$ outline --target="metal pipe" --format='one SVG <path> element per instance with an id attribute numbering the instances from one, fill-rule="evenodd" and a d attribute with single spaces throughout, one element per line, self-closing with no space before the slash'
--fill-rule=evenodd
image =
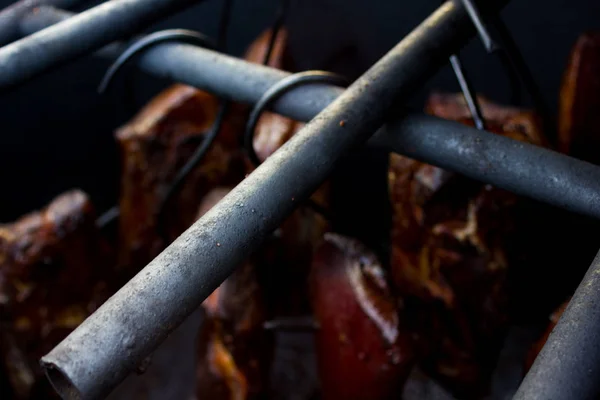
<path id="1" fill-rule="evenodd" d="M 473 128 L 459 123 L 425 115 L 409 115 L 404 118 L 399 116 L 388 120 L 384 130 L 379 131 L 370 143 L 379 147 L 453 171 L 474 179 L 544 202 L 578 213 L 600 219 L 600 167 L 544 148 Z"/>
<path id="2" fill-rule="evenodd" d="M 19 25 L 22 18 L 36 8 L 42 6 L 47 5 L 62 8 L 71 8 L 84 0 L 21 0 L 0 11 L 0 46 L 3 46 L 11 42 L 20 38 L 20 34 Z"/>
<path id="3" fill-rule="evenodd" d="M 0 48 L 0 90 L 21 84 L 31 78 L 53 68 L 99 48 L 117 39 L 136 33 L 147 26 L 200 0 L 111 0 L 17 41 Z"/>
<path id="4" fill-rule="evenodd" d="M 97 398 L 106 394 L 132 370 L 224 280 L 244 258 L 257 248 L 266 236 L 272 231 L 325 180 L 343 154 L 358 145 L 380 126 L 394 102 L 404 100 L 440 67 L 474 32 L 463 7 L 448 1 L 423 22 L 290 140 L 270 157 L 212 209 L 186 231 L 45 357 L 42 362 L 51 381 L 59 393 L 70 398 Z M 196 76 L 205 71 L 196 65 Z"/>
<path id="5" fill-rule="evenodd" d="M 388 115 L 388 125 L 375 136 L 373 144 L 448 169 L 513 192 L 581 214 L 600 219 L 600 167 L 543 148 L 474 129 L 457 123 L 423 115 L 407 115 L 402 111 Z M 233 101 L 255 104 L 269 90 L 291 73 L 251 63 L 212 51 L 186 44 L 162 44 L 143 53 L 137 61 L 137 66 L 146 72 L 201 88 Z M 271 109 L 286 116 L 302 121 L 309 121 L 338 97 L 344 90 L 336 86 L 315 84 L 296 88 L 291 92 L 284 94 L 273 104 Z M 40 22 L 49 23 L 66 15 L 63 11 L 53 17 L 51 9 L 31 16 L 31 27 L 40 26 Z M 108 58 L 118 53 L 114 49 L 110 52 L 103 49 Z"/>
<path id="6" fill-rule="evenodd" d="M 578 400 L 597 399 L 600 394 L 600 381 L 597 377 L 600 373 L 600 348 L 598 344 L 600 340 L 600 251 L 595 258 L 563 314 L 515 395 L 514 400 L 540 400 L 544 399 L 563 400 L 579 399 Z"/>

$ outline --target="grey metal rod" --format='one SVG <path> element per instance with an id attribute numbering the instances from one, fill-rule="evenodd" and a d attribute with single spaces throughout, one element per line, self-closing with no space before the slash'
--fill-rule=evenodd
<path id="1" fill-rule="evenodd" d="M 556 152 L 471 128 L 464 125 L 425 115 L 406 115 L 401 111 L 389 114 L 386 127 L 375 136 L 376 145 L 462 174 L 507 190 L 581 214 L 600 219 L 600 167 Z M 231 100 L 252 104 L 256 103 L 266 91 L 291 73 L 255 64 L 187 44 L 161 44 L 145 52 L 137 62 L 137 66 L 148 73 L 201 88 Z M 300 87 L 285 95 L 273 105 L 273 111 L 303 121 L 308 121 L 331 103 L 343 92 L 342 88 L 329 85 L 311 85 Z M 24 35 L 66 17 L 70 14 L 46 7 L 26 19 Z M 102 49 L 104 55 L 114 58 L 118 53 L 114 47 Z"/>
<path id="2" fill-rule="evenodd" d="M 99 48 L 113 41 L 135 33 L 155 22 L 202 0 L 111 0 L 33 34 L 0 48 L 0 90 L 21 84 L 39 74 Z"/>
<path id="3" fill-rule="evenodd" d="M 384 130 L 377 133 L 371 143 L 378 146 L 464 175 L 477 180 L 544 202 L 578 213 L 600 219 L 600 167 L 547 149 L 428 115 L 409 115 L 405 117 L 389 118 Z"/>
<path id="4" fill-rule="evenodd" d="M 20 0 L 0 11 L 0 46 L 2 46 L 20 38 L 20 34 L 19 25 L 22 18 L 36 8 L 42 6 L 47 5 L 67 9 L 80 3 L 84 0 Z"/>
<path id="5" fill-rule="evenodd" d="M 587 400 L 597 399 L 600 395 L 600 345 L 600 251 L 595 258 L 558 323 L 553 330 L 513 399 L 518 400 L 544 400 L 548 399 L 559 400 Z"/>
<path id="6" fill-rule="evenodd" d="M 425 115 L 406 115 L 400 110 L 387 116 L 388 125 L 375 136 L 375 145 L 448 169 L 513 192 L 581 214 L 600 219 L 600 167 L 543 148 L 474 129 L 461 124 Z M 254 104 L 276 83 L 291 73 L 263 66 L 187 44 L 161 44 L 145 52 L 136 63 L 138 67 L 151 74 L 196 86 L 234 101 Z M 303 121 L 309 121 L 344 92 L 342 88 L 328 85 L 309 85 L 300 87 L 284 95 L 271 108 L 281 114 Z M 65 17 L 69 13 L 46 8 L 29 17 L 24 27 L 34 30 Z M 114 58 L 119 53 L 112 47 L 103 49 L 103 55 Z"/>
<path id="7" fill-rule="evenodd" d="M 226 278 L 279 224 L 327 178 L 342 155 L 368 138 L 383 122 L 384 118 L 394 102 L 404 100 L 442 65 L 474 33 L 464 8 L 453 2 L 447 2 L 431 15 L 274 154 L 198 221 L 194 224 L 46 356 L 42 360 L 51 381 L 59 393 L 70 398 L 97 398 L 106 394 L 130 372 Z M 196 64 L 196 76 L 204 70 Z"/>

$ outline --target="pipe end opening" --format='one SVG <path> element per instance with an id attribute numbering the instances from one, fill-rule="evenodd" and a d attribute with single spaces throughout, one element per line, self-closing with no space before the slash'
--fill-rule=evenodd
<path id="1" fill-rule="evenodd" d="M 56 392 L 60 395 L 62 399 L 71 400 L 82 400 L 83 398 L 79 391 L 64 372 L 56 365 L 50 362 L 41 362 L 42 366 L 45 372 L 47 378 Z"/>

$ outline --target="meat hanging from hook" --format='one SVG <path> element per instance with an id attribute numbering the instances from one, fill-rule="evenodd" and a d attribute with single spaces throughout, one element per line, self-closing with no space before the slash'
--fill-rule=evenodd
<path id="1" fill-rule="evenodd" d="M 137 55 L 146 50 L 160 43 L 173 42 L 180 42 L 193 44 L 212 49 L 217 48 L 210 39 L 201 33 L 190 30 L 178 29 L 172 29 L 155 32 L 137 41 L 127 48 L 108 69 L 102 79 L 97 92 L 102 95 L 107 93 L 111 86 L 118 72 L 130 61 Z M 117 220 L 119 216 L 119 211 L 117 206 L 110 209 L 100 216 L 96 224 L 101 228 L 105 228 Z M 210 145 L 210 141 L 203 141 L 198 149 L 205 148 L 204 153 Z M 195 154 L 193 159 L 198 158 L 198 163 L 204 154 Z M 207 135 L 207 139 L 214 140 L 214 135 Z M 218 126 L 215 130 L 218 132 Z"/>
<path id="2" fill-rule="evenodd" d="M 324 71 L 313 70 L 297 73 L 283 79 L 276 84 L 269 88 L 261 98 L 255 105 L 250 113 L 245 129 L 243 142 L 246 153 L 253 164 L 257 167 L 262 163 L 254 148 L 254 135 L 257 124 L 262 113 L 266 109 L 276 100 L 289 91 L 297 87 L 308 84 L 330 84 L 338 86 L 346 87 L 348 83 L 347 79 L 335 73 Z M 323 216 L 328 220 L 332 220 L 331 213 L 313 200 L 307 199 L 307 205 L 315 211 Z M 339 121 L 342 126 L 346 121 Z"/>
<path id="3" fill-rule="evenodd" d="M 137 41 L 124 51 L 109 68 L 103 77 L 98 89 L 99 94 L 103 94 L 107 92 L 116 75 L 123 66 L 138 54 L 158 44 L 175 41 L 197 45 L 210 49 L 225 51 L 229 26 L 231 18 L 232 0 L 224 0 L 218 31 L 217 45 L 214 44 L 210 38 L 196 31 L 181 29 L 163 30 L 149 35 Z M 221 128 L 224 117 L 229 107 L 229 102 L 222 101 L 220 108 L 214 123 L 209 133 L 198 147 L 191 158 L 182 168 L 171 187 L 167 190 L 158 213 L 158 230 L 164 233 L 164 226 L 161 222 L 164 218 L 164 208 L 192 170 L 200 163 Z M 105 228 L 118 219 L 119 213 L 118 205 L 110 209 L 100 216 L 96 224 L 101 228 Z"/>

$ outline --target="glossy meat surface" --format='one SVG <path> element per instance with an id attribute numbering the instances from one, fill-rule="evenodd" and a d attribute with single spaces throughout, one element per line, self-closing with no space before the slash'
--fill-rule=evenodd
<path id="1" fill-rule="evenodd" d="M 376 257 L 358 241 L 336 234 L 328 233 L 315 255 L 311 272 L 311 298 L 316 319 L 320 327 L 316 333 L 317 358 L 323 399 L 391 399 L 400 396 L 404 382 L 412 367 L 415 353 L 415 346 L 410 332 L 404 325 L 398 305 L 388 286 L 385 274 Z"/>
<path id="2" fill-rule="evenodd" d="M 84 193 L 74 190 L 57 197 L 43 210 L 31 213 L 10 224 L 0 225 L 0 316 L 2 323 L 0 330 L 2 360 L 16 398 L 22 399 L 48 397 L 53 393 L 43 375 L 39 363 L 39 358 L 51 349 L 103 302 L 107 295 L 107 286 L 104 280 L 110 272 L 112 261 L 109 249 L 103 242 L 95 225 L 95 213 L 89 200 Z"/>
<path id="3" fill-rule="evenodd" d="M 596 164 L 600 163 L 600 157 L 597 152 L 600 145 L 600 115 L 598 111 L 600 107 L 600 32 L 589 32 L 580 35 L 571 52 L 566 69 L 563 75 L 559 99 L 558 129 L 560 150 L 574 156 Z"/>

